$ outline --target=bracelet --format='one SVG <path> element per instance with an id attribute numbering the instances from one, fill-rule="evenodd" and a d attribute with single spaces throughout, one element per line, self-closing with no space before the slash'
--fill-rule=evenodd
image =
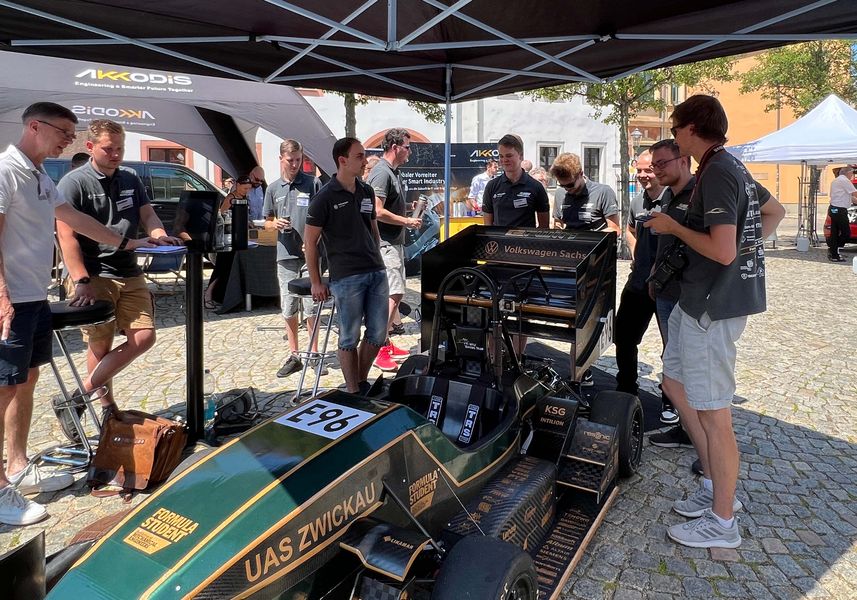
<path id="1" fill-rule="evenodd" d="M 85 276 L 73 282 L 75 286 L 85 284 L 83 285 L 88 284 L 91 282 L 91 278 L 89 276 Z"/>
<path id="2" fill-rule="evenodd" d="M 124 236 L 118 248 L 118 250 L 124 250 L 129 242 L 130 238 L 126 236 Z"/>

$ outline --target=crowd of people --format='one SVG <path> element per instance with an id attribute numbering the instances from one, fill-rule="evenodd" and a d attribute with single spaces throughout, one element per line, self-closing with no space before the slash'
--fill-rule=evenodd
<path id="1" fill-rule="evenodd" d="M 765 310 L 764 242 L 785 214 L 781 204 L 723 149 L 728 123 L 721 104 L 712 96 L 696 95 L 677 106 L 671 117 L 673 138 L 657 142 L 635 160 L 641 192 L 631 203 L 626 235 L 633 257 L 631 272 L 621 294 L 615 327 L 617 390 L 638 395 L 637 347 L 654 316 L 663 340 L 662 420 L 673 428 L 651 436 L 652 443 L 668 447 L 692 446 L 699 455 L 700 489 L 674 504 L 673 510 L 693 520 L 669 528 L 668 536 L 680 544 L 698 547 L 736 547 L 742 542 L 734 513 L 742 507 L 735 495 L 739 454 L 731 421 L 737 343 L 748 316 Z M 76 115 L 56 104 L 37 102 L 24 112 L 22 137 L 0 156 L 0 443 L 5 437 L 8 456 L 0 473 L 0 522 L 22 526 L 46 517 L 46 509 L 24 496 L 71 486 L 70 475 L 45 475 L 27 457 L 27 441 L 38 369 L 51 357 L 50 310 L 46 299 L 52 264 L 54 218 L 67 275 L 64 285 L 73 305 L 86 305 L 105 298 L 116 305 L 116 322 L 85 328 L 87 377 L 75 394 L 77 411 L 97 389 L 104 414 L 116 409 L 111 380 L 155 343 L 153 304 L 132 250 L 139 247 L 182 243 L 165 232 L 137 175 L 121 168 L 125 135 L 121 126 L 109 120 L 93 120 L 86 131 L 87 157 L 55 186 L 42 167 L 44 158 L 58 156 L 75 138 Z M 315 306 L 333 297 L 339 317 L 338 357 L 348 392 L 367 393 L 371 367 L 392 372 L 409 353 L 392 342 L 405 289 L 404 232 L 422 226 L 407 202 L 399 170 L 411 156 L 408 130 L 394 127 L 384 135 L 382 156 L 369 158 L 360 140 L 346 136 L 332 146 L 336 172 L 326 184 L 303 170 L 303 147 L 291 138 L 280 145 L 280 178 L 268 185 L 260 166 L 224 184 L 228 191 L 219 208 L 225 213 L 236 199 L 247 201 L 251 218 L 277 234 L 277 268 L 288 355 L 277 375 L 284 378 L 304 368 L 297 349 L 300 306 L 312 332 Z M 620 232 L 619 206 L 612 188 L 587 178 L 578 155 L 562 152 L 546 172 L 525 159 L 522 139 L 511 133 L 498 140 L 498 162 L 491 160 L 472 182 L 466 209 L 489 225 Z M 211 307 L 230 266 L 219 258 L 204 298 Z M 288 283 L 308 273 L 313 301 L 290 293 Z M 548 172 L 557 184 L 552 211 L 546 187 Z M 74 436 L 74 425 L 58 406 L 62 429 Z M 661 267 L 678 256 L 682 264 L 663 277 Z M 857 191 L 841 183 L 843 199 L 857 202 Z M 126 339 L 114 347 L 117 332 Z M 699 166 L 691 175 L 691 157 Z M 134 239 L 141 227 L 147 236 Z"/>

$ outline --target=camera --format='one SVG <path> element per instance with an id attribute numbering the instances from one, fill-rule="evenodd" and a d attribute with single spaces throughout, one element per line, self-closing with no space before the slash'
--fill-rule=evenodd
<path id="1" fill-rule="evenodd" d="M 683 269 L 687 266 L 688 262 L 686 251 L 686 245 L 680 241 L 676 241 L 665 251 L 660 260 L 656 263 L 651 275 L 646 279 L 647 283 L 652 283 L 656 292 L 662 291 L 671 280 L 679 278 Z"/>

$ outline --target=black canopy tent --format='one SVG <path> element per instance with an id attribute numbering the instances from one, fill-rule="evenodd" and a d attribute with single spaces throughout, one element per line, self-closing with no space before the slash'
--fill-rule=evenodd
<path id="1" fill-rule="evenodd" d="M 86 60 L 106 60 L 145 68 L 316 87 L 374 95 L 447 103 L 446 140 L 450 143 L 450 103 L 575 81 L 605 81 L 653 68 L 758 50 L 798 41 L 826 38 L 857 39 L 857 15 L 853 0 L 652 0 L 641 11 L 616 0 L 592 0 L 572 4 L 543 0 L 512 3 L 493 0 L 292 0 L 173 0 L 165 2 L 70 0 L 0 0 L 0 49 Z M 188 419 L 201 421 L 201 354 L 195 366 L 189 356 Z M 449 155 L 446 151 L 445 172 L 449 180 Z"/>

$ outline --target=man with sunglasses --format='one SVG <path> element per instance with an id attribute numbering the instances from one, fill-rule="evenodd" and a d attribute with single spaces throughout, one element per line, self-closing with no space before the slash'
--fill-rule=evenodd
<path id="1" fill-rule="evenodd" d="M 580 159 L 575 153 L 562 153 L 555 160 L 550 170 L 551 174 L 557 181 L 553 215 L 555 226 L 559 228 L 598 231 L 608 229 L 620 236 L 619 209 L 615 193 L 609 186 L 588 179 L 584 174 Z"/>
<path id="2" fill-rule="evenodd" d="M 4 467 L 0 460 L 0 524 L 27 525 L 41 520 L 48 515 L 44 506 L 24 498 L 25 494 L 57 491 L 73 484 L 73 478 L 67 474 L 48 476 L 28 461 L 26 449 L 33 408 L 33 393 L 39 374 L 39 367 L 49 362 L 52 355 L 52 318 L 47 296 L 53 262 L 54 236 L 53 222 L 56 218 L 87 237 L 116 248 L 129 250 L 156 245 L 148 238 L 133 240 L 109 229 L 90 217 L 74 209 L 57 190 L 41 163 L 45 158 L 58 156 L 76 138 L 75 127 L 78 119 L 69 109 L 53 103 L 41 102 L 28 107 L 22 115 L 23 129 L 19 142 L 0 154 L 0 420 L 0 453 L 5 435 L 9 455 Z"/>
<path id="3" fill-rule="evenodd" d="M 679 301 L 671 313 L 668 325 L 669 336 L 663 358 L 664 374 L 663 387 L 679 411 L 682 422 L 699 454 L 704 473 L 700 487 L 685 499 L 674 502 L 673 510 L 694 520 L 669 527 L 668 536 L 681 545 L 703 548 L 737 548 L 742 541 L 734 512 L 743 506 L 735 495 L 739 466 L 739 455 L 732 422 L 731 406 L 735 391 L 736 344 L 746 325 L 748 316 L 766 310 L 764 242 L 786 213 L 783 208 L 750 174 L 740 162 L 723 149 L 729 123 L 720 101 L 709 95 L 693 95 L 677 106 L 670 117 L 673 123 L 671 130 L 683 156 L 692 156 L 699 165 L 685 223 L 680 223 L 666 213 L 656 213 L 643 225 L 661 234 L 673 235 L 686 245 L 687 266 L 682 270 Z"/>
<path id="4" fill-rule="evenodd" d="M 370 173 L 367 182 L 374 189 L 378 227 L 381 238 L 381 253 L 386 269 L 389 288 L 389 319 L 387 331 L 391 330 L 402 299 L 406 290 L 405 281 L 406 277 L 404 255 L 405 229 L 420 229 L 423 220 L 406 216 L 405 193 L 398 168 L 409 160 L 411 139 L 407 130 L 402 128 L 392 128 L 385 133 L 383 145 L 384 154 Z M 398 367 L 397 362 L 406 359 L 411 353 L 407 350 L 396 347 L 388 337 L 385 345 L 381 347 L 374 362 L 374 366 L 384 371 L 395 371 Z"/>

